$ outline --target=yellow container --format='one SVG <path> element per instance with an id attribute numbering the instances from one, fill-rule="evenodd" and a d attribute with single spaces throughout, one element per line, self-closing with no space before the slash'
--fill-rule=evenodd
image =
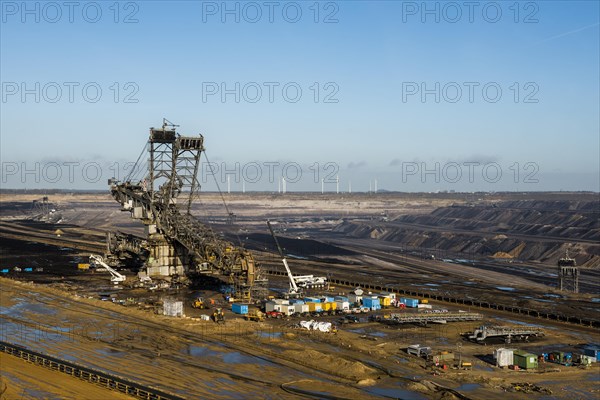
<path id="1" fill-rule="evenodd" d="M 331 309 L 331 303 L 327 302 L 323 303 L 322 302 L 322 307 L 323 311 L 330 311 Z"/>
<path id="2" fill-rule="evenodd" d="M 90 268 L 90 264 L 88 263 L 79 263 L 78 265 L 78 269 L 81 270 L 88 270 Z"/>
<path id="3" fill-rule="evenodd" d="M 337 310 L 337 303 L 333 302 L 332 302 L 328 304 L 331 304 L 331 310 Z"/>
<path id="4" fill-rule="evenodd" d="M 318 310 L 316 309 L 321 309 L 321 303 L 309 302 L 305 303 L 309 306 L 309 310 L 310 312 L 314 312 Z"/>
<path id="5" fill-rule="evenodd" d="M 380 297 L 380 302 L 383 307 L 389 307 L 391 304 L 391 299 L 388 297 Z"/>
<path id="6" fill-rule="evenodd" d="M 428 304 L 428 300 L 426 299 L 422 299 L 421 301 L 420 299 L 420 303 L 424 304 Z"/>

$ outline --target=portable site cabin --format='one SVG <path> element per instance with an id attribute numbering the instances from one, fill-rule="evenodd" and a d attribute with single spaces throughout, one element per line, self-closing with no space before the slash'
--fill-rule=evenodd
<path id="1" fill-rule="evenodd" d="M 493 356 L 496 361 L 496 367 L 507 367 L 513 364 L 513 355 L 514 349 L 501 348 L 494 350 Z"/>
<path id="2" fill-rule="evenodd" d="M 417 355 L 415 356 L 422 357 L 427 357 L 430 353 L 431 355 L 431 347 L 425 346 L 421 346 L 420 344 L 417 344 L 413 345 L 409 345 L 406 350 L 408 354 Z"/>
<path id="3" fill-rule="evenodd" d="M 282 299 L 274 299 L 265 303 L 265 311 L 267 312 L 276 311 L 280 312 L 285 313 L 284 308 L 286 308 L 287 309 L 290 305 L 288 300 Z"/>
<path id="4" fill-rule="evenodd" d="M 381 309 L 381 306 L 379 298 L 375 296 L 371 296 L 373 297 L 364 297 L 363 300 L 363 306 L 368 308 L 373 311 Z"/>
<path id="5" fill-rule="evenodd" d="M 301 303 L 295 303 L 294 305 L 295 313 L 308 313 L 309 311 L 309 306 L 303 302 Z"/>
<path id="6" fill-rule="evenodd" d="M 538 367 L 538 357 L 534 354 L 521 350 L 513 350 L 513 364 L 523 369 L 534 369 Z"/>
<path id="7" fill-rule="evenodd" d="M 405 304 L 407 306 L 405 307 L 417 308 L 419 303 L 419 301 L 418 299 L 408 298 L 400 298 L 400 302 Z"/>

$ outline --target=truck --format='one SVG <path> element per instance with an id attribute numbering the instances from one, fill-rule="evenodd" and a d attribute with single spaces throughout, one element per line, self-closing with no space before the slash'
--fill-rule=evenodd
<path id="1" fill-rule="evenodd" d="M 250 321 L 254 321 L 259 322 L 264 321 L 265 316 L 264 315 L 260 310 L 252 310 L 247 314 L 245 315 L 245 319 Z"/>
<path id="2" fill-rule="evenodd" d="M 266 317 L 269 318 L 276 318 L 280 319 L 283 318 L 284 314 L 282 312 L 276 311 L 270 311 L 266 312 Z"/>

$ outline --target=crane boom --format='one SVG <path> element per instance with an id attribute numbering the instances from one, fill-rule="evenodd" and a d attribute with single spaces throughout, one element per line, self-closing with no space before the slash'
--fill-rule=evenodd
<path id="1" fill-rule="evenodd" d="M 298 287 L 292 274 L 283 251 L 275 234 L 272 228 L 271 224 L 269 220 L 267 220 L 267 224 L 269 228 L 271 234 L 274 239 L 280 255 L 282 257 L 282 261 L 284 265 L 289 278 L 290 284 L 290 293 L 298 293 Z"/>
<path id="2" fill-rule="evenodd" d="M 117 284 L 126 280 L 126 276 L 123 275 L 109 266 L 109 265 L 104 262 L 102 257 L 98 255 L 90 255 L 89 259 L 90 259 L 91 264 L 92 263 L 98 264 L 107 269 L 110 273 L 112 275 L 111 280 L 114 284 Z"/>

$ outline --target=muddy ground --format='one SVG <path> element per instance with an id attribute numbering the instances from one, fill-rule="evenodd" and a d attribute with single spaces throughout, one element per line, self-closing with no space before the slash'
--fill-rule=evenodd
<path id="1" fill-rule="evenodd" d="M 77 263 L 86 262 L 89 252 L 49 243 L 6 237 L 16 229 L 29 236 L 45 230 L 47 240 L 60 227 L 63 240 L 79 240 L 102 245 L 103 230 L 115 229 L 139 234 L 142 230 L 105 195 L 56 195 L 55 202 L 63 220 L 57 225 L 18 221 L 28 216 L 28 198 L 2 195 L 0 203 L 3 239 L 0 243 L 0 267 L 43 267 L 43 272 L 11 272 L 1 279 L 2 339 L 116 374 L 190 398 L 210 397 L 219 398 L 296 398 L 299 391 L 312 392 L 314 397 L 333 394 L 341 398 L 453 398 L 459 394 L 471 398 L 505 398 L 508 390 L 512 398 L 597 398 L 599 368 L 585 369 L 550 365 L 535 372 L 501 370 L 490 364 L 489 355 L 502 342 L 483 346 L 464 341 L 460 333 L 472 330 L 483 322 L 422 326 L 390 326 L 364 320 L 355 324 L 340 324 L 338 316 L 320 317 L 339 326 L 337 335 L 306 332 L 294 328 L 299 319 L 270 320 L 259 323 L 245 321 L 228 311 L 225 325 L 195 319 L 211 311 L 191 309 L 190 302 L 198 294 L 226 305 L 217 280 L 194 288 L 152 292 L 133 288 L 115 289 L 106 273 L 78 272 Z M 560 309 L 566 312 L 600 316 L 594 294 L 558 294 L 544 270 L 527 265 L 492 263 L 486 267 L 443 263 L 405 252 L 385 241 L 342 237 L 333 229 L 348 218 L 377 220 L 390 213 L 426 213 L 457 202 L 466 203 L 469 199 L 453 194 L 402 197 L 362 195 L 343 200 L 312 195 L 299 195 L 282 199 L 275 196 L 239 196 L 228 198 L 239 216 L 236 226 L 223 225 L 221 198 L 209 195 L 195 211 L 233 241 L 242 240 L 266 266 L 276 267 L 280 262 L 266 233 L 265 218 L 279 215 L 278 234 L 287 250 L 297 256 L 289 261 L 295 271 L 363 278 L 367 282 L 387 282 L 398 287 L 417 287 L 421 290 L 494 299 L 523 306 Z M 550 350 L 579 351 L 584 344 L 600 342 L 596 330 L 499 312 L 485 313 L 485 324 L 530 324 L 542 326 L 548 334 L 540 341 L 510 345 L 539 353 Z M 406 345 L 417 343 L 431 345 L 434 349 L 460 352 L 462 360 L 473 362 L 473 371 L 433 368 L 420 359 L 405 354 Z M 184 300 L 186 319 L 156 315 L 156 304 L 166 297 Z M 20 378 L 14 362 L 1 364 L 3 380 L 20 393 L 29 373 Z M 42 379 L 35 388 L 49 398 L 62 398 L 61 389 Z M 526 395 L 514 392 L 513 383 L 534 382 L 545 391 Z M 142 304 L 126 306 L 100 300 L 100 294 L 125 302 L 129 297 Z M 287 281 L 272 276 L 270 288 L 285 289 Z M 336 287 L 329 293 L 343 293 L 352 288 Z M 435 307 L 457 310 L 446 304 L 433 302 Z M 132 279 L 135 271 L 123 271 Z M 493 201 L 503 200 L 499 194 Z"/>

